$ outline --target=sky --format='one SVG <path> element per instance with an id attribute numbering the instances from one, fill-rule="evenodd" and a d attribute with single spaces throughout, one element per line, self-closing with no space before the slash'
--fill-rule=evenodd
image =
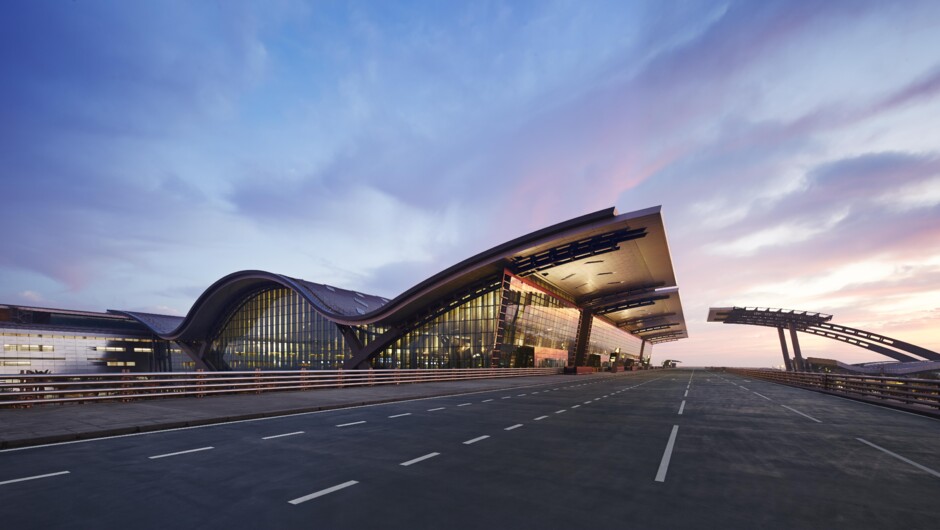
<path id="1" fill-rule="evenodd" d="M 15 1 L 4 2 L 0 37 L 0 303 L 89 310 L 124 309 L 183 315 L 210 283 L 235 270 L 262 269 L 391 298 L 451 264 L 519 235 L 612 205 L 623 213 L 661 204 L 690 338 L 654 347 L 652 360 L 671 358 L 688 365 L 778 366 L 782 361 L 775 329 L 705 323 L 708 306 L 788 307 L 832 314 L 835 321 L 940 350 L 940 1 L 583 1 L 361 2 Z M 804 355 L 858 362 L 888 359 L 832 341 L 801 334 Z"/>

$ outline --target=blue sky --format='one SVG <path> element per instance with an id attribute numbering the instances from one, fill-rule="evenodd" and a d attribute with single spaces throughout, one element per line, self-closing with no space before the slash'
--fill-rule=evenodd
<path id="1" fill-rule="evenodd" d="M 689 364 L 779 365 L 775 332 L 703 322 L 711 304 L 789 307 L 833 313 L 839 321 L 940 350 L 940 23 L 938 2 L 599 2 L 111 2 L 78 0 L 70 2 L 7 2 L 0 22 L 0 154 L 2 253 L 0 257 L 0 302 L 96 310 L 119 308 L 183 314 L 210 283 L 235 270 L 258 268 L 391 297 L 429 275 L 490 246 L 551 223 L 613 205 L 623 212 L 662 204 L 691 339 L 657 347 L 653 355 L 682 359 Z M 810 354 L 849 361 L 880 360 L 867 353 L 807 336 L 804 347 Z"/>

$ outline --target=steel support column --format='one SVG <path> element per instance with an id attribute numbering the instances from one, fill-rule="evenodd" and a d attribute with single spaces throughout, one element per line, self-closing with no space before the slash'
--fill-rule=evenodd
<path id="1" fill-rule="evenodd" d="M 367 369 L 371 368 L 370 360 L 404 334 L 404 329 L 397 326 L 392 325 L 383 333 L 373 339 L 369 344 L 362 346 L 358 352 L 354 352 L 353 355 L 344 362 L 343 369 Z"/>
<path id="2" fill-rule="evenodd" d="M 194 341 L 188 342 L 184 342 L 178 341 L 177 344 L 179 344 L 182 350 L 195 364 L 195 368 L 207 371 L 216 371 L 219 369 L 209 365 L 204 357 L 208 347 L 208 342 L 202 342 L 202 343 Z"/>
<path id="3" fill-rule="evenodd" d="M 576 342 L 574 366 L 584 366 L 592 328 L 593 318 L 593 312 L 586 310 L 581 310 L 578 330 Z"/>
<path id="4" fill-rule="evenodd" d="M 505 338 L 506 324 L 506 315 L 510 298 L 511 274 L 504 272 L 501 289 L 500 304 L 497 315 L 496 329 L 495 338 L 491 354 L 490 367 L 495 368 L 500 367 L 501 355 L 501 348 Z M 509 365 L 507 360 L 505 364 L 506 368 Z"/>
<path id="5" fill-rule="evenodd" d="M 782 351 L 786 371 L 790 372 L 794 370 L 790 359 L 784 332 L 782 326 L 777 328 Z"/>
<path id="6" fill-rule="evenodd" d="M 802 357 L 797 335 L 797 331 L 792 322 L 789 325 L 789 329 L 794 352 L 794 360 L 796 364 L 796 370 L 801 372 L 806 371 L 804 362 Z"/>

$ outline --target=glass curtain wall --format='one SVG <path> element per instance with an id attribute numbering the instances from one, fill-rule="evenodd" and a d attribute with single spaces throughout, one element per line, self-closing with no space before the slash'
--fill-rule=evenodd
<path id="1" fill-rule="evenodd" d="M 505 315 L 504 343 L 499 346 L 500 354 L 500 367 L 564 367 L 573 359 L 579 319 L 579 310 L 573 305 L 541 290 L 513 276 L 510 281 L 508 303 Z"/>
<path id="2" fill-rule="evenodd" d="M 573 362 L 580 313 L 576 306 L 518 278 L 510 277 L 502 345 L 496 345 L 496 333 L 502 290 L 496 289 L 483 293 L 407 332 L 372 359 L 373 368 L 429 369 L 490 367 L 494 346 L 499 350 L 499 367 L 563 367 Z M 317 313 L 300 295 L 286 288 L 275 288 L 250 296 L 233 314 L 212 344 L 212 351 L 220 355 L 231 370 L 268 369 L 339 369 L 352 352 L 337 326 Z M 638 358 L 641 340 L 595 316 L 588 352 L 588 363 L 599 366 L 609 364 L 611 355 L 620 361 L 626 358 Z M 376 326 L 358 326 L 353 329 L 365 346 L 386 329 Z"/>
<path id="3" fill-rule="evenodd" d="M 160 339 L 109 334 L 94 330 L 53 331 L 48 329 L 28 329 L 0 328 L 2 347 L 0 351 L 0 374 L 14 374 L 35 372 L 61 374 L 168 371 L 171 367 L 168 354 L 172 344 Z"/>
<path id="4" fill-rule="evenodd" d="M 224 325 L 211 347 L 226 362 L 228 369 L 237 370 L 264 369 L 270 370 L 311 369 L 337 369 L 342 367 L 344 360 L 351 355 L 351 351 L 336 325 L 320 315 L 298 294 L 287 288 L 275 288 L 258 293 L 245 301 Z"/>
<path id="5" fill-rule="evenodd" d="M 604 367 L 608 366 L 612 363 L 622 363 L 627 359 L 639 360 L 642 340 L 600 318 L 595 316 L 592 323 L 592 329 L 588 347 L 586 363 L 591 366 Z"/>
<path id="6" fill-rule="evenodd" d="M 372 362 L 375 368 L 431 369 L 442 368 L 481 368 L 490 366 L 490 355 L 494 347 L 497 317 L 501 298 L 501 291 L 496 289 L 477 296 L 405 334 L 377 355 Z"/>

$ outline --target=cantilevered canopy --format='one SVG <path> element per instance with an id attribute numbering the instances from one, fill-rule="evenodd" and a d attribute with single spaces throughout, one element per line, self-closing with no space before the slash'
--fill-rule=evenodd
<path id="1" fill-rule="evenodd" d="M 787 309 L 756 307 L 721 307 L 709 309 L 707 322 L 718 322 L 732 324 L 745 324 L 787 328 L 790 324 L 794 324 L 800 331 L 810 326 L 818 325 L 832 320 L 832 315 L 821 313 Z"/>
<path id="2" fill-rule="evenodd" d="M 637 336 L 655 343 L 681 339 L 688 336 L 670 253 L 659 207 L 618 215 L 611 209 L 607 218 L 590 227 L 584 227 L 521 251 L 510 259 L 520 276 L 536 275 L 573 299 L 578 306 L 608 319 Z M 572 258 L 567 251 L 571 247 L 578 247 L 581 251 Z M 532 266 L 533 262 L 541 263 L 536 267 Z"/>
<path id="3" fill-rule="evenodd" d="M 718 307 L 709 309 L 707 321 L 731 324 L 739 324 L 775 327 L 781 329 L 790 329 L 831 339 L 849 344 L 905 362 L 910 362 L 922 360 L 911 356 L 915 355 L 928 360 L 940 360 L 940 354 L 907 342 L 858 329 L 831 323 L 832 315 L 821 313 L 796 310 L 758 307 Z"/>

